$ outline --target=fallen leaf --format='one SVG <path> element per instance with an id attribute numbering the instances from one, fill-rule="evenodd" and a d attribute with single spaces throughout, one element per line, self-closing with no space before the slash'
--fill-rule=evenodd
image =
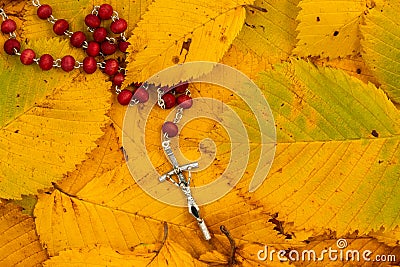
<path id="1" fill-rule="evenodd" d="M 14 204 L 0 203 L 0 266 L 41 266 L 41 263 L 45 261 L 48 257 L 46 251 L 42 247 L 39 241 L 39 239 L 35 231 L 35 223 L 32 217 L 21 213 L 22 209 Z"/>
<path id="2" fill-rule="evenodd" d="M 8 199 L 20 199 L 22 195 L 36 194 L 38 189 L 50 187 L 51 183 L 61 179 L 66 172 L 74 169 L 76 165 L 86 158 L 86 154 L 96 146 L 95 142 L 103 133 L 101 128 L 107 120 L 105 115 L 110 105 L 109 100 L 110 94 L 108 90 L 109 84 L 101 73 L 97 72 L 91 76 L 81 75 L 77 71 L 67 74 L 59 69 L 48 72 L 41 71 L 37 66 L 25 66 L 18 62 L 18 58 L 2 55 L 1 66 L 1 82 L 4 93 L 1 98 L 0 113 L 0 144 L 2 148 L 0 155 L 0 197 Z M 43 39 L 26 45 L 39 53 L 46 51 L 56 57 L 67 53 L 75 55 L 68 46 L 67 42 L 56 39 L 47 40 Z"/>
<path id="3" fill-rule="evenodd" d="M 296 19 L 299 9 L 297 6 L 299 2 L 298 0 L 288 1 L 268 1 L 256 0 L 253 5 L 246 6 L 246 18 L 242 29 L 237 37 L 233 42 L 236 47 L 244 52 L 251 51 L 257 56 L 265 58 L 268 63 L 276 63 L 287 59 L 291 53 L 296 43 L 296 28 L 297 24 Z"/>
<path id="4" fill-rule="evenodd" d="M 324 58 L 328 57 L 332 59 L 339 57 L 353 56 L 360 53 L 360 34 L 359 25 L 361 24 L 364 11 L 368 10 L 365 0 L 348 0 L 342 1 L 339 3 L 328 0 L 304 0 L 299 3 L 301 10 L 297 18 L 299 22 L 297 29 L 299 33 L 297 37 L 298 41 L 293 53 L 301 57 L 316 56 Z"/>
<path id="5" fill-rule="evenodd" d="M 199 60 L 204 61 L 219 61 L 241 29 L 245 18 L 245 10 L 243 5 L 252 3 L 252 1 L 236 1 L 228 0 L 213 2 L 188 0 L 179 2 L 168 0 L 156 0 L 149 8 L 128 40 L 132 44 L 128 49 L 129 55 L 127 59 L 129 63 L 127 69 L 128 73 L 124 84 L 128 85 L 134 82 L 143 82 L 158 72 L 175 64 Z M 191 77 L 202 74 L 204 70 L 195 69 L 190 72 L 180 75 L 181 80 L 187 80 Z M 172 84 L 166 76 L 162 84 Z"/>
<path id="6" fill-rule="evenodd" d="M 266 73 L 260 76 L 258 83 L 268 99 L 274 114 L 277 130 L 278 144 L 273 166 L 267 179 L 251 198 L 251 202 L 263 206 L 266 212 L 279 213 L 279 220 L 293 222 L 298 228 L 313 229 L 317 233 L 323 229 L 335 230 L 339 236 L 355 230 L 364 235 L 383 226 L 389 231 L 395 228 L 399 223 L 398 195 L 399 163 L 399 112 L 387 98 L 382 90 L 376 88 L 371 84 L 367 85 L 339 71 L 328 68 L 316 68 L 312 64 L 302 61 L 293 61 L 292 63 L 275 66 L 275 70 Z"/>
<path id="7" fill-rule="evenodd" d="M 399 70 L 400 62 L 400 48 L 398 40 L 400 36 L 398 17 L 400 10 L 400 4 L 395 1 L 376 1 L 376 6 L 369 11 L 365 18 L 365 25 L 362 25 L 361 30 L 363 38 L 361 42 L 363 51 L 362 55 L 366 63 L 378 81 L 382 84 L 382 88 L 392 100 L 398 103 L 400 102 L 400 90 L 399 92 L 400 74 Z"/>
<path id="8" fill-rule="evenodd" d="M 371 82 L 378 87 L 380 85 L 378 81 L 365 62 L 365 61 L 361 55 L 357 56 L 331 59 L 327 58 L 318 58 L 311 61 L 318 66 L 329 67 L 344 70 L 348 74 L 357 78 L 366 83 Z"/>
<path id="9" fill-rule="evenodd" d="M 262 71 L 269 70 L 267 69 L 272 69 L 272 64 L 270 64 L 266 58 L 258 56 L 252 51 L 248 51 L 246 52 L 242 50 L 235 45 L 232 45 L 230 49 L 226 52 L 224 56 L 221 60 L 221 63 L 228 65 L 242 72 L 252 80 L 256 79 L 258 74 Z"/>

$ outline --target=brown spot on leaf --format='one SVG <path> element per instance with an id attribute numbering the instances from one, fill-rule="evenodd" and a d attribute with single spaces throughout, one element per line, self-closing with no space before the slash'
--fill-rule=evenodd
<path id="1" fill-rule="evenodd" d="M 317 23 L 318 22 L 320 22 L 320 17 L 318 15 L 316 18 Z"/>
<path id="2" fill-rule="evenodd" d="M 224 43 L 228 40 L 227 39 L 226 35 L 222 35 L 220 39 L 221 42 Z"/>
<path id="3" fill-rule="evenodd" d="M 357 74 L 361 74 L 361 69 L 359 68 L 357 68 L 356 72 Z"/>
<path id="4" fill-rule="evenodd" d="M 339 31 L 334 31 L 333 36 L 337 36 L 339 33 Z"/>
<path id="5" fill-rule="evenodd" d="M 178 56 L 174 56 L 172 57 L 172 61 L 174 64 L 178 64 L 179 62 L 179 57 Z"/>
<path id="6" fill-rule="evenodd" d="M 373 131 L 371 132 L 372 136 L 377 137 L 375 138 L 379 137 L 379 133 L 375 130 L 371 130 Z"/>

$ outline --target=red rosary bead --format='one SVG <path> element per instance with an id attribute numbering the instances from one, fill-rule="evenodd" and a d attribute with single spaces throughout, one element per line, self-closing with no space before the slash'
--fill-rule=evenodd
<path id="1" fill-rule="evenodd" d="M 8 19 L 7 19 L 3 21 L 1 25 L 1 29 L 2 33 L 7 34 L 8 34 L 15 31 L 17 27 L 17 26 L 14 20 Z"/>
<path id="2" fill-rule="evenodd" d="M 61 60 L 61 67 L 64 71 L 68 72 L 72 71 L 75 67 L 75 58 L 70 55 L 66 55 L 68 56 L 64 56 Z"/>
<path id="3" fill-rule="evenodd" d="M 179 93 L 184 93 L 188 87 L 189 85 L 188 83 L 184 83 L 182 84 L 181 84 L 175 87 L 174 89 L 176 93 L 181 94 Z"/>
<path id="4" fill-rule="evenodd" d="M 18 40 L 14 39 L 8 39 L 4 44 L 4 49 L 7 54 L 11 55 L 15 54 L 15 49 L 18 53 L 20 50 L 20 42 Z"/>
<path id="5" fill-rule="evenodd" d="M 162 131 L 163 133 L 168 135 L 168 137 L 175 137 L 178 133 L 178 128 L 176 124 L 172 122 L 168 121 L 164 123 L 162 127 Z"/>
<path id="6" fill-rule="evenodd" d="M 38 17 L 41 19 L 48 19 L 52 14 L 52 9 L 49 5 L 45 4 L 46 5 L 42 5 L 38 8 L 37 13 Z"/>
<path id="7" fill-rule="evenodd" d="M 149 94 L 147 90 L 146 90 L 142 87 L 138 87 L 140 88 L 137 88 L 133 96 L 136 99 L 141 103 L 143 103 L 147 102 L 149 98 Z"/>
<path id="8" fill-rule="evenodd" d="M 104 41 L 106 39 L 107 35 L 107 31 L 104 27 L 100 27 L 96 29 L 95 30 L 93 33 L 93 38 L 96 42 L 100 43 Z"/>
<path id="9" fill-rule="evenodd" d="M 94 57 L 89 57 L 91 56 L 87 57 L 83 60 L 83 69 L 87 74 L 91 74 L 95 72 L 97 69 L 97 63 Z"/>
<path id="10" fill-rule="evenodd" d="M 125 76 L 121 73 L 117 73 L 112 79 L 113 84 L 117 86 L 121 86 L 125 78 Z"/>
<path id="11" fill-rule="evenodd" d="M 117 98 L 118 102 L 122 105 L 128 105 L 130 102 L 133 94 L 130 90 L 124 89 L 118 94 Z"/>
<path id="12" fill-rule="evenodd" d="M 20 61 L 25 65 L 29 65 L 33 63 L 36 56 L 35 52 L 31 49 L 27 49 L 23 50 L 20 56 Z"/>
<path id="13" fill-rule="evenodd" d="M 89 27 L 94 29 L 99 27 L 101 23 L 101 21 L 99 17 L 95 15 L 91 14 L 90 14 L 85 17 L 85 24 Z"/>
<path id="14" fill-rule="evenodd" d="M 70 42 L 73 47 L 79 48 L 83 46 L 83 44 L 86 40 L 86 36 L 82 31 L 78 31 L 73 33 L 70 39 Z"/>
<path id="15" fill-rule="evenodd" d="M 183 94 L 185 95 L 180 95 L 176 100 L 178 105 L 184 109 L 187 109 L 191 107 L 193 103 L 193 101 L 191 97 L 187 95 Z"/>
<path id="16" fill-rule="evenodd" d="M 101 43 L 101 50 L 104 55 L 111 55 L 115 53 L 116 51 L 116 45 L 111 43 L 107 41 L 105 41 Z"/>
<path id="17" fill-rule="evenodd" d="M 119 41 L 118 47 L 119 45 L 119 50 L 124 53 L 126 52 L 128 47 L 129 47 L 130 43 L 125 41 L 121 41 L 120 43 Z"/>
<path id="18" fill-rule="evenodd" d="M 106 20 L 110 19 L 111 18 L 113 13 L 113 9 L 111 5 L 107 4 L 102 4 L 99 9 L 98 11 L 98 15 L 101 19 Z"/>
<path id="19" fill-rule="evenodd" d="M 165 93 L 162 97 L 163 101 L 164 99 L 165 109 L 169 109 L 173 107 L 174 107 L 174 106 L 176 102 L 176 100 L 174 95 L 170 93 Z"/>
<path id="20" fill-rule="evenodd" d="M 123 33 L 127 28 L 127 21 L 121 18 L 111 23 L 110 28 L 113 33 L 118 34 Z"/>
<path id="21" fill-rule="evenodd" d="M 66 20 L 62 19 L 58 19 L 54 24 L 53 27 L 53 31 L 58 35 L 63 35 L 69 28 L 69 24 Z"/>
<path id="22" fill-rule="evenodd" d="M 41 56 L 39 60 L 39 66 L 41 69 L 46 71 L 51 69 L 53 67 L 54 61 L 53 57 L 52 56 L 48 54 L 45 54 Z"/>
<path id="23" fill-rule="evenodd" d="M 117 60 L 113 59 L 108 59 L 107 61 L 106 59 L 105 65 L 104 72 L 109 75 L 111 76 L 117 73 L 119 69 L 119 64 Z"/>
<path id="24" fill-rule="evenodd" d="M 87 55 L 92 56 L 90 57 L 95 57 L 99 55 L 100 51 L 100 47 L 99 43 L 98 43 L 94 41 L 90 41 L 88 44 L 88 47 L 86 51 Z"/>

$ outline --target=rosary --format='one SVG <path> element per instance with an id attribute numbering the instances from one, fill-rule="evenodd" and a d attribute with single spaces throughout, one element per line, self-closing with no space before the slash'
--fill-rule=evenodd
<path id="1" fill-rule="evenodd" d="M 41 20 L 46 20 L 52 24 L 54 33 L 59 36 L 66 35 L 70 40 L 72 47 L 84 49 L 87 55 L 81 62 L 70 55 L 66 55 L 60 59 L 54 59 L 50 54 L 44 54 L 37 58 L 35 51 L 28 48 L 21 51 L 21 45 L 15 33 L 17 26 L 14 20 L 9 18 L 4 10 L 0 8 L 0 16 L 2 17 L 1 32 L 10 36 L 4 44 L 4 50 L 7 54 L 19 56 L 21 63 L 25 65 L 31 65 L 35 62 L 44 72 L 54 68 L 61 68 L 64 72 L 69 72 L 75 69 L 81 69 L 88 74 L 93 74 L 99 67 L 105 74 L 109 75 L 116 93 L 118 102 L 122 105 L 135 105 L 147 102 L 149 98 L 149 83 L 134 84 L 133 91 L 128 89 L 120 89 L 125 77 L 126 71 L 116 59 L 105 59 L 105 57 L 113 54 L 118 50 L 125 54 L 129 45 L 125 34 L 128 24 L 109 4 L 104 4 L 94 7 L 91 13 L 85 17 L 85 22 L 93 40 L 88 41 L 85 33 L 81 31 L 72 32 L 69 28 L 69 23 L 64 19 L 56 19 L 52 14 L 52 7 L 46 4 L 40 4 L 39 0 L 32 0 L 32 4 L 37 8 L 37 15 Z M 162 146 L 173 167 L 172 170 L 159 177 L 160 182 L 168 181 L 182 190 L 187 200 L 189 213 L 195 218 L 205 239 L 210 240 L 211 236 L 204 221 L 200 216 L 199 208 L 192 196 L 190 187 L 191 175 L 191 169 L 199 167 L 197 162 L 181 165 L 178 162 L 170 146 L 170 138 L 178 135 L 178 123 L 182 118 L 184 110 L 190 108 L 193 104 L 188 87 L 188 83 L 183 82 L 172 88 L 168 87 L 157 88 L 157 105 L 163 109 L 170 109 L 178 105 L 177 111 L 174 120 L 165 122 L 162 126 L 163 139 Z M 117 37 L 110 37 L 107 29 L 101 26 L 102 21 L 111 20 L 110 31 Z M 185 177 L 184 172 L 188 172 L 188 178 Z"/>

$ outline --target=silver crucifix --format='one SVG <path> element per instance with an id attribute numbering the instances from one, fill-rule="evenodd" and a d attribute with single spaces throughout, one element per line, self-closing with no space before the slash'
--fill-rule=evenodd
<path id="1" fill-rule="evenodd" d="M 175 185 L 180 188 L 185 195 L 187 199 L 188 205 L 188 210 L 191 215 L 196 219 L 205 239 L 210 241 L 211 236 L 206 225 L 204 221 L 200 216 L 199 208 L 192 196 L 190 187 L 191 175 L 191 169 L 198 168 L 198 164 L 199 163 L 195 162 L 180 166 L 170 146 L 170 142 L 170 140 L 163 141 L 162 146 L 170 161 L 173 166 L 172 170 L 159 177 L 159 181 L 162 182 L 166 181 L 167 179 Z M 188 172 L 188 177 L 187 181 L 183 174 L 184 170 Z M 171 177 L 175 174 L 178 178 L 178 181 L 176 181 Z"/>

